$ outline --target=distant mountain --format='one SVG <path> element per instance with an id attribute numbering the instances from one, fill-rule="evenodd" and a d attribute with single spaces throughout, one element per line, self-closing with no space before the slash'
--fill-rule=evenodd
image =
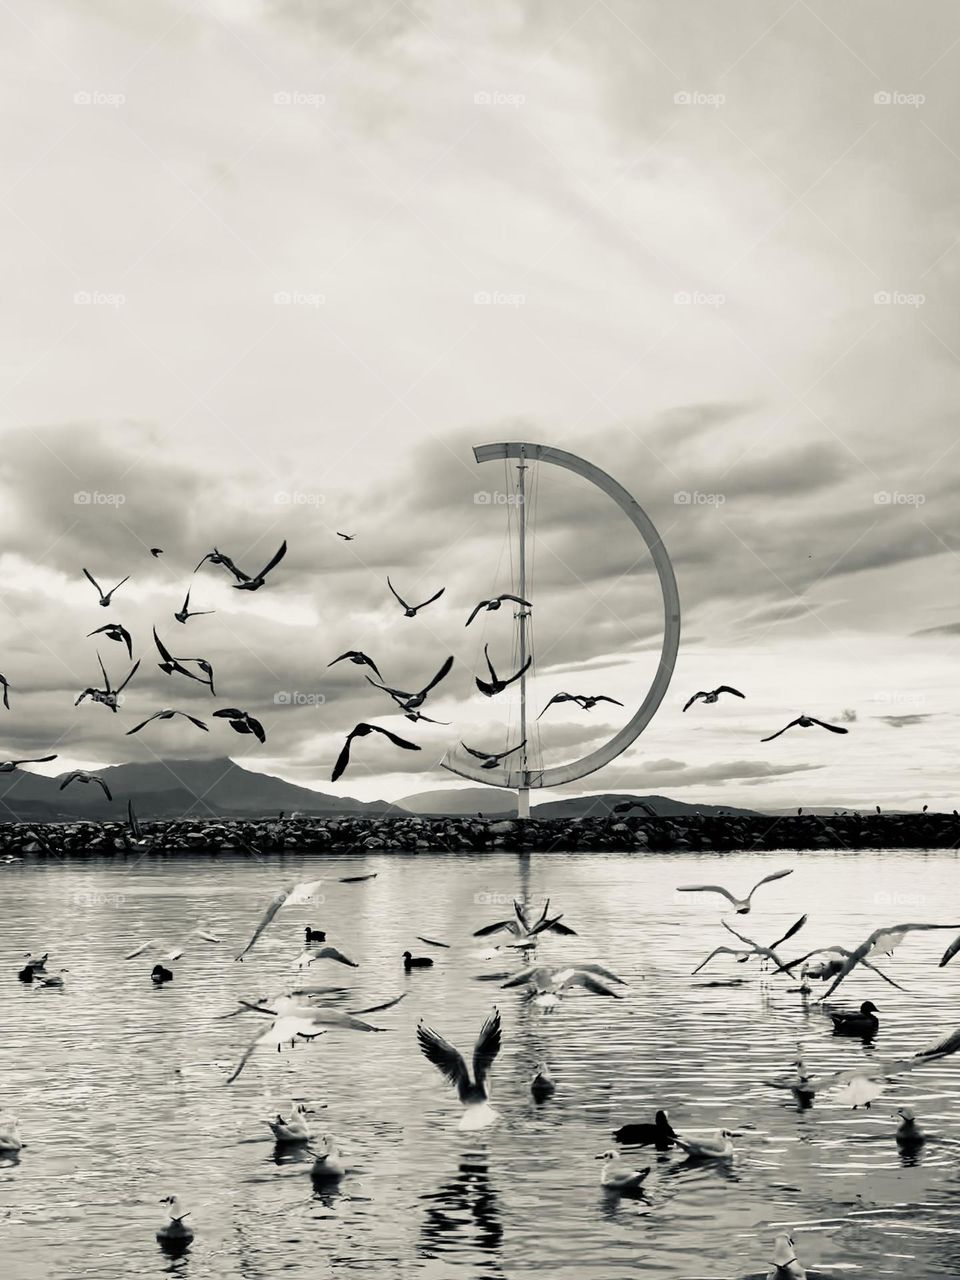
<path id="1" fill-rule="evenodd" d="M 97 784 L 74 783 L 61 793 L 59 783 L 66 774 L 54 778 L 23 772 L 0 775 L 0 821 L 45 821 L 125 817 L 128 798 L 132 800 L 138 819 L 190 817 L 198 818 L 271 816 L 282 810 L 289 814 L 295 811 L 315 815 L 397 815 L 403 812 L 385 801 L 363 802 L 347 797 L 332 796 L 292 784 L 274 776 L 245 769 L 228 758 L 208 760 L 171 760 L 110 766 L 98 771 L 115 797 L 110 804 Z"/>
<path id="2" fill-rule="evenodd" d="M 722 813 L 737 816 L 759 816 L 756 811 L 720 805 L 692 804 L 657 795 L 638 796 L 624 793 L 605 793 L 534 803 L 531 807 L 532 816 L 541 818 L 608 817 L 617 803 L 631 801 L 647 803 L 659 816 L 675 816 L 690 814 L 717 815 Z M 481 812 L 486 816 L 511 816 L 516 814 L 516 798 L 514 793 L 502 789 L 477 787 L 473 788 L 453 788 L 420 793 L 405 797 L 395 802 L 402 809 L 422 815 L 474 814 Z M 632 811 L 637 817 L 643 814 L 639 807 Z"/>

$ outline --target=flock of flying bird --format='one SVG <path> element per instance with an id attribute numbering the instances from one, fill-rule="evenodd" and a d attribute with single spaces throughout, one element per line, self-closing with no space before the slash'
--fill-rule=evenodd
<path id="1" fill-rule="evenodd" d="M 264 1023 L 247 1043 L 225 1082 L 232 1085 L 258 1050 L 291 1047 L 333 1032 L 381 1033 L 391 1029 L 368 1020 L 397 1006 L 409 993 L 350 1010 L 334 1007 L 346 989 L 308 983 L 305 972 L 321 961 L 357 970 L 359 964 L 328 939 L 326 931 L 307 925 L 290 969 L 298 976 L 277 993 L 262 994 L 262 987 L 221 1018 L 255 1015 Z M 575 992 L 623 1000 L 630 984 L 608 967 L 595 961 L 548 962 L 537 957 L 537 948 L 545 939 L 570 939 L 579 936 L 547 899 L 538 913 L 516 899 L 511 915 L 477 927 L 472 938 L 498 940 L 482 957 L 508 960 L 508 971 L 492 975 L 505 991 L 519 990 L 538 1010 L 553 1011 Z M 805 1005 L 814 981 L 828 983 L 820 1005 L 860 966 L 902 990 L 874 961 L 892 954 L 909 933 L 947 929 L 957 934 L 942 956 L 941 968 L 960 952 L 960 924 L 906 923 L 876 928 L 858 947 L 825 946 L 791 959 L 779 950 L 807 924 L 805 914 L 770 945 L 755 941 L 725 919 L 719 922 L 741 946 L 718 945 L 692 972 L 698 973 L 718 955 L 731 955 L 739 964 L 759 959 L 761 968 L 799 979 Z M 663 1154 L 675 1149 L 694 1162 L 729 1161 L 736 1156 L 735 1129 L 676 1131 L 663 1108 L 649 1121 L 625 1123 L 612 1134 L 618 1145 L 599 1153 L 601 1186 L 611 1195 L 643 1195 L 652 1167 L 638 1167 L 621 1149 L 650 1146 Z M 495 1006 L 483 1023 L 469 1057 L 421 1019 L 415 1030 L 418 1049 L 456 1091 L 462 1109 L 460 1130 L 484 1130 L 500 1118 L 491 1101 L 491 1076 L 503 1043 L 504 1030 L 500 1010 Z M 864 1055 L 854 1067 L 817 1077 L 806 1071 L 800 1051 L 792 1072 L 761 1083 L 791 1094 L 801 1110 L 811 1106 L 817 1096 L 833 1090 L 845 1105 L 869 1107 L 892 1080 L 960 1051 L 960 1028 L 907 1058 L 893 1059 Z M 319 1188 L 336 1184 L 350 1172 L 335 1135 L 312 1135 L 310 1106 L 296 1099 L 289 1109 L 265 1120 L 278 1146 L 301 1145 L 314 1157 L 312 1176 Z M 247 962 L 261 938 L 284 909 L 326 901 L 323 879 L 290 884 L 273 898 L 234 959 Z M 202 922 L 173 943 L 157 938 L 146 939 L 124 957 L 129 961 L 151 952 L 161 957 L 150 975 L 157 987 L 174 981 L 173 965 L 189 946 L 223 941 Z M 879 1028 L 876 1005 L 866 1000 L 857 1012 L 828 1011 L 834 1035 L 857 1038 L 870 1046 Z M 765 876 L 742 897 L 717 884 L 681 885 L 678 893 L 712 893 L 725 899 L 736 916 L 750 915 L 758 889 L 794 873 L 787 868 Z M 190 1211 L 177 1196 L 166 1197 L 168 1220 L 156 1234 L 162 1246 L 185 1249 L 193 1239 Z M 801 1280 L 806 1275 L 789 1234 L 775 1239 L 770 1280 Z M 914 1151 L 928 1141 L 911 1107 L 900 1107 L 896 1141 L 902 1151 Z M 47 975 L 45 956 L 30 956 L 19 974 L 21 982 L 62 989 L 64 972 Z M 547 1062 L 540 1061 L 528 1083 L 535 1102 L 544 1104 L 560 1087 Z M 17 1152 L 24 1146 L 15 1118 L 0 1116 L 0 1151 Z M 401 957 L 405 974 L 433 968 L 435 959 L 406 950 Z M 450 943 L 419 935 L 418 942 L 454 957 Z M 375 873 L 341 877 L 339 884 L 355 884 L 377 878 Z"/>

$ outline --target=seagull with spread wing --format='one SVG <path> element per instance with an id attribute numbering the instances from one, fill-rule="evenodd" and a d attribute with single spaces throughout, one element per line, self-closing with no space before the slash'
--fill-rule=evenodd
<path id="1" fill-rule="evenodd" d="M 489 1079 L 491 1069 L 502 1045 L 500 1013 L 496 1008 L 483 1024 L 473 1051 L 472 1076 L 461 1053 L 435 1031 L 421 1021 L 417 1028 L 417 1039 L 423 1055 L 437 1067 L 448 1082 L 457 1088 L 458 1096 L 465 1110 L 458 1127 L 462 1130 L 472 1130 L 486 1127 L 499 1117 L 489 1103 L 490 1094 Z"/>
<path id="2" fill-rule="evenodd" d="M 836 734 L 848 734 L 848 729 L 842 726 L 829 724 L 809 715 L 800 715 L 789 723 L 782 729 L 771 735 L 759 741 L 766 742 L 773 740 L 794 727 L 808 728 L 815 725 Z"/>
<path id="3" fill-rule="evenodd" d="M 510 677 L 506 679 L 499 678 L 489 656 L 488 646 L 484 645 L 484 653 L 491 681 L 484 681 L 475 676 L 475 682 L 479 691 L 488 697 L 492 697 L 506 689 L 509 685 L 521 677 L 531 664 L 532 656 L 528 657 L 522 667 Z"/>
<path id="4" fill-rule="evenodd" d="M 677 892 L 710 892 L 719 893 L 731 903 L 737 914 L 748 914 L 751 908 L 751 900 L 758 888 L 767 883 L 781 879 L 793 873 L 792 869 L 775 872 L 759 880 L 744 899 L 738 899 L 725 888 L 718 885 L 699 885 L 679 886 Z"/>
<path id="5" fill-rule="evenodd" d="M 527 601 L 516 595 L 508 593 L 503 593 L 489 600 L 482 600 L 474 607 L 464 626 L 469 626 L 481 611 L 498 611 L 506 600 L 514 602 L 523 609 L 533 608 L 531 602 Z"/>
<path id="6" fill-rule="evenodd" d="M 103 607 L 109 607 L 113 595 L 125 582 L 129 580 L 129 575 L 123 579 L 107 592 L 105 593 L 91 573 L 85 568 L 83 568 L 83 573 L 95 588 L 99 596 L 99 604 Z"/>
<path id="7" fill-rule="evenodd" d="M 606 695 L 578 695 L 563 692 L 553 695 L 537 718 L 541 718 L 551 705 L 572 702 L 576 703 L 582 710 L 589 711 L 600 702 L 605 702 L 623 707 L 623 702 Z"/>
<path id="8" fill-rule="evenodd" d="M 540 915 L 536 921 L 532 921 L 524 906 L 518 899 L 514 899 L 514 917 L 494 922 L 481 928 L 474 932 L 473 937 L 485 937 L 504 930 L 520 940 L 532 940 L 543 933 L 552 932 L 565 936 L 576 936 L 575 930 L 562 923 L 562 913 L 548 919 L 550 900 L 546 900 Z"/>
<path id="9" fill-rule="evenodd" d="M 273 898 L 256 927 L 249 941 L 236 959 L 240 961 L 252 948 L 258 939 L 280 910 L 286 906 L 309 904 L 313 901 L 324 881 L 318 880 L 291 884 Z"/>
<path id="10" fill-rule="evenodd" d="M 139 658 L 133 666 L 125 679 L 115 690 L 112 686 L 98 651 L 97 655 L 104 681 L 104 689 L 89 687 L 80 693 L 75 702 L 76 706 L 88 697 L 93 701 L 108 707 L 113 713 L 117 713 L 119 703 L 123 690 L 138 670 L 140 663 Z"/>
<path id="11" fill-rule="evenodd" d="M 356 665 L 365 665 L 370 667 L 375 673 L 379 679 L 383 678 L 374 661 L 367 655 L 361 651 L 356 651 L 350 650 L 340 655 L 327 665 L 330 667 L 344 660 L 347 660 Z"/>
<path id="12" fill-rule="evenodd" d="M 171 655 L 159 637 L 154 626 L 153 636 L 157 650 L 162 660 L 158 665 L 159 669 L 170 675 L 176 673 L 201 683 L 209 683 L 209 680 L 205 680 L 182 665 L 184 661 L 194 661 L 190 659 L 179 659 Z"/>
<path id="13" fill-rule="evenodd" d="M 740 941 L 750 948 L 745 952 L 725 946 L 718 946 L 692 973 L 697 973 L 718 954 L 731 954 L 737 957 L 738 963 L 742 963 L 757 954 L 763 962 L 770 961 L 780 968 L 782 961 L 776 953 L 777 948 L 796 934 L 807 923 L 807 915 L 805 914 L 789 928 L 785 934 L 768 947 L 757 943 L 733 929 L 726 921 L 721 920 L 721 924 Z"/>
<path id="14" fill-rule="evenodd" d="M 403 608 L 405 616 L 409 618 L 415 617 L 419 611 L 438 599 L 444 594 L 445 588 L 442 588 L 428 599 L 417 605 L 410 605 L 402 598 L 393 586 L 388 575 L 387 580 L 387 584 L 391 592 Z"/>
<path id="15" fill-rule="evenodd" d="M 57 754 L 52 754 L 47 756 L 38 758 L 28 758 L 12 760 L 0 762 L 0 774 L 13 772 L 22 765 L 28 763 L 44 763 L 53 761 L 57 758 Z"/>
<path id="16" fill-rule="evenodd" d="M 375 687 L 387 692 L 396 704 L 406 713 L 412 712 L 423 705 L 429 692 L 447 676 L 455 662 L 452 655 L 447 658 L 434 676 L 421 690 L 414 692 L 404 691 L 390 687 L 366 677 L 367 681 Z"/>
<path id="17" fill-rule="evenodd" d="M 531 966 L 513 975 L 500 985 L 504 988 L 526 986 L 530 988 L 529 997 L 535 1004 L 544 1009 L 554 1009 L 571 988 L 578 987 L 592 994 L 622 999 L 622 994 L 615 989 L 616 985 L 627 985 L 618 975 L 601 965 L 593 963 L 584 963 L 565 967 Z"/>
<path id="18" fill-rule="evenodd" d="M 77 770 L 68 774 L 60 783 L 58 788 L 61 792 L 67 786 L 75 782 L 86 784 L 95 783 L 101 787 L 108 801 L 112 801 L 112 795 L 106 782 L 100 777 L 81 770 Z"/>
<path id="19" fill-rule="evenodd" d="M 869 968 L 876 969 L 866 958 L 872 955 L 891 955 L 909 932 L 943 929 L 960 929 L 960 924 L 905 923 L 875 930 L 860 946 L 849 952 L 842 952 L 840 948 L 832 949 L 842 954 L 842 959 L 831 975 L 834 979 L 832 984 L 819 1000 L 826 1000 L 853 970 L 859 964 L 864 964 Z M 792 962 L 783 968 L 791 969 L 820 953 L 815 951 Z M 813 976 L 808 969 L 808 976 Z"/>
<path id="20" fill-rule="evenodd" d="M 252 577 L 244 576 L 243 580 L 233 584 L 234 589 L 250 591 L 255 591 L 265 585 L 266 576 L 277 566 L 284 557 L 287 551 L 287 544 L 285 539 L 278 550 L 268 563 L 256 574 Z"/>
<path id="21" fill-rule="evenodd" d="M 205 924 L 201 923 L 185 933 L 178 943 L 171 947 L 168 941 L 158 938 L 152 938 L 145 941 L 123 957 L 125 961 L 134 959 L 151 950 L 159 952 L 162 959 L 173 962 L 181 958 L 185 950 L 192 940 L 197 939 L 218 945 L 222 940 L 219 936 L 208 930 Z"/>
<path id="22" fill-rule="evenodd" d="M 328 960 L 354 968 L 359 968 L 359 964 L 351 959 L 337 948 L 331 945 L 313 945 L 305 948 L 290 965 L 292 969 L 302 970 L 317 961 Z"/>
<path id="23" fill-rule="evenodd" d="M 208 731 L 207 725 L 201 720 L 185 712 L 173 709 L 162 709 L 127 731 L 127 736 L 134 735 L 154 720 L 171 720 L 178 715 L 191 722 L 195 727 L 204 731 Z"/>
<path id="24" fill-rule="evenodd" d="M 2 698 L 5 709 L 9 710 L 10 708 L 9 696 L 10 686 L 8 681 L 5 676 L 0 675 L 0 686 L 2 686 Z"/>
<path id="25" fill-rule="evenodd" d="M 482 762 L 481 767 L 487 770 L 495 769 L 502 760 L 520 750 L 526 745 L 526 738 L 521 743 L 500 753 L 491 753 L 473 749 L 461 741 L 461 745 L 468 754 Z"/>
<path id="26" fill-rule="evenodd" d="M 212 564 L 223 566 L 240 582 L 246 582 L 250 577 L 237 567 L 231 558 L 214 547 L 213 551 L 206 554 L 195 568 L 194 573 L 198 572 L 204 563 L 208 561 Z"/>
<path id="27" fill-rule="evenodd" d="M 272 1023 L 248 1045 L 234 1070 L 225 1083 L 230 1084 L 239 1076 L 253 1052 L 261 1045 L 275 1047 L 279 1053 L 286 1043 L 292 1047 L 298 1041 L 310 1041 L 331 1030 L 350 1030 L 366 1032 L 381 1032 L 386 1030 L 346 1013 L 310 1004 L 298 1003 L 297 998 L 284 996 L 275 1001 L 276 1009 L 261 1009 L 254 1007 L 253 1011 L 266 1013 L 272 1016 Z"/>
<path id="28" fill-rule="evenodd" d="M 108 623 L 88 633 L 88 638 L 98 634 L 105 634 L 108 639 L 125 644 L 128 651 L 128 656 L 132 662 L 132 637 L 128 630 L 119 623 Z"/>
<path id="29" fill-rule="evenodd" d="M 742 699 L 746 698 L 744 694 L 731 686 L 722 685 L 711 691 L 699 691 L 690 697 L 682 709 L 685 713 L 696 701 L 702 701 L 706 704 L 713 704 L 717 702 L 721 694 L 727 693 Z"/>
<path id="30" fill-rule="evenodd" d="M 366 737 L 375 732 L 385 736 L 393 745 L 405 750 L 418 751 L 422 749 L 419 745 L 402 738 L 388 730 L 365 722 L 359 722 L 349 734 L 335 764 L 331 777 L 331 781 L 336 782 L 346 770 L 350 760 L 350 751 L 352 743 L 356 738 Z"/>
<path id="31" fill-rule="evenodd" d="M 237 708 L 224 708 L 213 712 L 213 717 L 226 719 L 231 727 L 239 734 L 251 734 L 256 737 L 261 744 L 265 742 L 265 732 L 261 722 L 245 711 Z"/>
<path id="32" fill-rule="evenodd" d="M 180 609 L 174 613 L 175 619 L 182 624 L 186 623 L 190 617 L 207 615 L 216 611 L 212 610 L 206 610 L 194 611 L 189 609 L 191 591 L 188 587 L 184 601 Z"/>

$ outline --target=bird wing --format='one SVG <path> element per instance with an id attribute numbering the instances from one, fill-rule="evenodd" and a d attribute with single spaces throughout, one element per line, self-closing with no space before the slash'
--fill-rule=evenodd
<path id="1" fill-rule="evenodd" d="M 121 586 L 127 581 L 129 580 L 129 575 L 128 575 L 113 587 L 108 594 L 110 597 Z"/>
<path id="2" fill-rule="evenodd" d="M 111 686 L 110 681 L 103 663 L 102 658 L 98 650 L 97 655 L 104 682 L 104 691 L 108 693 L 114 692 Z"/>
<path id="3" fill-rule="evenodd" d="M 155 626 L 153 629 L 153 635 L 156 647 L 162 658 L 165 663 L 175 663 L 175 661 L 158 636 Z"/>
<path id="4" fill-rule="evenodd" d="M 751 890 L 747 900 L 749 901 L 758 888 L 767 883 L 782 879 L 793 873 L 792 869 L 788 869 L 772 873 L 761 879 L 756 884 Z"/>
<path id="5" fill-rule="evenodd" d="M 727 931 L 750 947 L 757 951 L 761 950 L 760 946 L 755 941 L 750 939 L 735 929 L 725 920 L 721 920 L 721 924 Z"/>
<path id="6" fill-rule="evenodd" d="M 119 624 L 118 623 L 117 628 L 128 650 L 128 657 L 132 662 L 132 637 L 130 633 L 126 628 Z"/>
<path id="7" fill-rule="evenodd" d="M 103 592 L 95 578 L 93 576 L 86 568 L 83 568 L 83 573 L 94 586 L 101 597 L 103 596 Z"/>
<path id="8" fill-rule="evenodd" d="M 219 558 L 221 563 L 236 577 L 238 581 L 247 582 L 251 580 L 249 576 L 237 567 L 230 557 L 221 552 L 215 547 L 214 552 Z"/>
<path id="9" fill-rule="evenodd" d="M 461 741 L 461 745 L 466 752 L 477 759 L 484 760 L 490 759 L 490 753 L 479 751 L 471 748 Z"/>
<path id="10" fill-rule="evenodd" d="M 505 685 L 511 683 L 520 678 L 530 666 L 532 662 L 532 656 L 529 656 L 521 668 L 511 676 L 504 681 Z"/>
<path id="11" fill-rule="evenodd" d="M 69 784 L 81 776 L 79 772 L 75 771 L 68 774 L 60 784 L 58 789 L 62 791 Z"/>
<path id="12" fill-rule="evenodd" d="M 487 936 L 505 929 L 514 922 L 511 920 L 502 920 L 483 927 L 474 932 L 473 937 L 480 937 Z"/>
<path id="13" fill-rule="evenodd" d="M 616 974 L 602 965 L 595 963 L 579 963 L 576 967 L 578 970 L 597 975 L 606 979 L 612 983 L 620 985 L 627 985 L 627 983 Z"/>
<path id="14" fill-rule="evenodd" d="M 691 696 L 683 707 L 683 711 L 686 712 L 689 708 L 692 705 L 700 698 L 705 695 L 699 690 L 698 692 Z"/>
<path id="15" fill-rule="evenodd" d="M 111 629 L 116 624 L 108 623 L 94 630 L 87 634 L 87 638 L 100 634 Z"/>
<path id="16" fill-rule="evenodd" d="M 596 702 L 607 702 L 616 705 L 622 706 L 625 704 L 621 701 L 606 695 L 596 695 L 592 700 Z"/>
<path id="17" fill-rule="evenodd" d="M 201 720 L 187 713 L 180 712 L 176 713 L 183 716 L 200 729 L 204 731 L 209 731 L 207 725 Z"/>
<path id="18" fill-rule="evenodd" d="M 809 719 L 819 726 L 825 729 L 838 734 L 844 734 L 848 733 L 848 729 L 844 727 L 830 724 L 822 721 L 814 717 L 809 717 Z"/>
<path id="19" fill-rule="evenodd" d="M 350 967 L 359 967 L 359 965 L 333 946 L 323 946 L 312 958 L 312 960 L 327 959 L 336 961 Z"/>
<path id="20" fill-rule="evenodd" d="M 785 934 L 771 945 L 770 950 L 773 951 L 783 943 L 792 937 L 806 924 L 808 916 L 805 913 L 801 918 L 796 921 Z"/>
<path id="21" fill-rule="evenodd" d="M 506 600 L 510 600 L 523 606 L 529 608 L 533 607 L 532 606 L 531 602 L 527 601 L 516 595 L 509 593 L 502 593 L 499 597 L 501 601 Z"/>
<path id="22" fill-rule="evenodd" d="M 692 972 L 694 975 L 704 968 L 717 954 L 728 954 L 738 956 L 742 954 L 739 950 L 722 945 L 715 948 Z"/>
<path id="23" fill-rule="evenodd" d="M 936 1058 L 955 1053 L 960 1047 L 960 1028 L 926 1049 L 919 1051 L 915 1057 L 922 1059 Z"/>
<path id="24" fill-rule="evenodd" d="M 396 746 L 403 749 L 415 751 L 419 751 L 423 749 L 417 744 L 411 742 L 397 735 L 386 729 L 376 726 L 371 726 L 375 731 L 384 735 Z"/>
<path id="25" fill-rule="evenodd" d="M 544 713 L 548 710 L 550 706 L 566 699 L 566 695 L 562 694 L 557 694 L 550 699 L 539 714 L 537 719 L 541 718 Z"/>
<path id="26" fill-rule="evenodd" d="M 287 901 L 301 885 L 293 883 L 276 896 L 270 903 L 256 927 L 249 941 L 235 960 L 242 960 L 243 956 L 252 948 L 260 936 Z"/>
<path id="27" fill-rule="evenodd" d="M 98 776 L 91 776 L 91 781 L 96 782 L 102 789 L 107 799 L 112 802 L 112 794 L 106 782 Z"/>
<path id="28" fill-rule="evenodd" d="M 127 731 L 126 737 L 138 732 L 148 724 L 162 715 L 164 715 L 162 711 L 153 714 L 146 719 Z"/>
<path id="29" fill-rule="evenodd" d="M 741 698 L 745 698 L 744 694 L 731 686 L 721 685 L 715 690 L 718 694 L 724 692 L 729 693 Z"/>
<path id="30" fill-rule="evenodd" d="M 427 1059 L 437 1067 L 448 1082 L 456 1087 L 461 1094 L 469 1085 L 469 1075 L 462 1055 L 439 1034 L 421 1022 L 417 1028 L 417 1038 L 421 1051 Z"/>
<path id="31" fill-rule="evenodd" d="M 36 758 L 31 758 L 16 760 L 13 763 L 18 766 L 26 763 L 45 762 L 49 762 L 57 758 L 57 754 L 53 754 L 44 757 Z"/>
<path id="32" fill-rule="evenodd" d="M 436 686 L 450 671 L 454 663 L 454 658 L 451 654 L 445 661 L 431 681 L 420 691 L 420 695 L 423 696 Z"/>
<path id="33" fill-rule="evenodd" d="M 767 742 L 772 740 L 786 732 L 789 728 L 793 727 L 799 723 L 799 719 L 795 719 L 790 722 L 782 729 L 776 733 L 760 740 L 762 742 Z"/>
<path id="34" fill-rule="evenodd" d="M 428 599 L 416 606 L 418 610 L 435 601 L 444 594 L 445 588 L 442 588 Z"/>
<path id="35" fill-rule="evenodd" d="M 531 932 L 531 927 L 524 905 L 519 900 L 515 898 L 513 903 L 515 916 L 525 932 Z M 545 905 L 549 906 L 549 899 Z M 545 917 L 541 915 L 541 921 Z"/>
<path id="36" fill-rule="evenodd" d="M 352 657 L 354 655 L 349 651 L 340 655 L 326 665 L 330 667 L 344 660 Z"/>
<path id="37" fill-rule="evenodd" d="M 604 995 L 619 999 L 623 998 L 621 994 L 592 974 L 580 968 L 568 972 L 571 976 L 564 976 L 561 985 L 566 986 L 579 986 L 595 994 Z"/>
<path id="38" fill-rule="evenodd" d="M 350 751 L 351 744 L 355 733 L 351 732 L 347 737 L 335 763 L 331 776 L 331 781 L 335 782 L 341 777 L 349 763 Z"/>
<path id="39" fill-rule="evenodd" d="M 404 992 L 398 996 L 384 1003 L 362 1009 L 348 1012 L 354 1015 L 360 1015 L 375 1012 L 383 1011 L 394 1006 L 404 999 L 405 999 L 408 993 Z"/>
<path id="40" fill-rule="evenodd" d="M 690 886 L 679 886 L 677 892 L 715 892 L 720 894 L 726 898 L 731 904 L 736 905 L 736 900 L 728 890 L 718 885 L 694 885 Z"/>
<path id="41" fill-rule="evenodd" d="M 287 549 L 287 544 L 285 539 L 277 552 L 263 569 L 256 575 L 257 579 L 262 579 L 282 560 L 286 553 Z"/>
<path id="42" fill-rule="evenodd" d="M 146 941 L 137 948 L 123 957 L 127 961 L 138 957 L 151 948 L 160 944 L 160 940 L 154 938 Z"/>
<path id="43" fill-rule="evenodd" d="M 960 935 L 948 947 L 939 963 L 939 967 L 944 967 L 960 950 Z"/>
<path id="44" fill-rule="evenodd" d="M 543 927 L 544 931 L 550 931 L 565 936 L 577 936 L 576 931 L 572 928 L 565 924 L 557 916 L 553 921 L 546 923 Z"/>
<path id="45" fill-rule="evenodd" d="M 532 966 L 524 969 L 511 976 L 500 985 L 505 988 L 510 988 L 524 985 L 528 983 L 542 980 L 545 984 L 550 982 L 551 970 L 541 966 Z"/>
<path id="46" fill-rule="evenodd" d="M 401 605 L 406 609 L 410 607 L 406 602 L 393 587 L 388 575 L 387 580 L 387 584 L 392 593 Z"/>
<path id="47" fill-rule="evenodd" d="M 498 678 L 495 669 L 489 656 L 488 645 L 484 644 L 484 654 L 491 682 L 496 683 L 498 682 Z"/>
<path id="48" fill-rule="evenodd" d="M 233 719 L 243 719 L 246 715 L 241 709 L 235 708 L 224 708 L 216 710 L 211 714 L 215 717 Z"/>
<path id="49" fill-rule="evenodd" d="M 482 611 L 490 602 L 486 600 L 482 600 L 476 605 L 470 614 L 464 626 L 469 626 L 476 617 L 478 613 Z"/>
<path id="50" fill-rule="evenodd" d="M 482 1086 L 501 1048 L 501 1021 L 499 1011 L 495 1008 L 493 1012 L 485 1021 L 475 1044 L 473 1056 L 473 1071 L 476 1084 Z"/>

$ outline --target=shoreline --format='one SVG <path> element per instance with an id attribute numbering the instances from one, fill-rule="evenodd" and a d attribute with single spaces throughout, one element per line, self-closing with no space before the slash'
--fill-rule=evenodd
<path id="1" fill-rule="evenodd" d="M 259 857 L 290 852 L 458 852 L 504 850 L 522 852 L 750 852 L 792 850 L 956 849 L 960 844 L 960 818 L 951 814 L 810 815 L 769 817 L 696 816 L 624 817 L 530 820 L 422 816 L 394 817 L 269 818 L 142 820 L 136 823 L 85 820 L 62 823 L 0 823 L 0 863 L 46 857 L 194 853 L 240 853 Z"/>

